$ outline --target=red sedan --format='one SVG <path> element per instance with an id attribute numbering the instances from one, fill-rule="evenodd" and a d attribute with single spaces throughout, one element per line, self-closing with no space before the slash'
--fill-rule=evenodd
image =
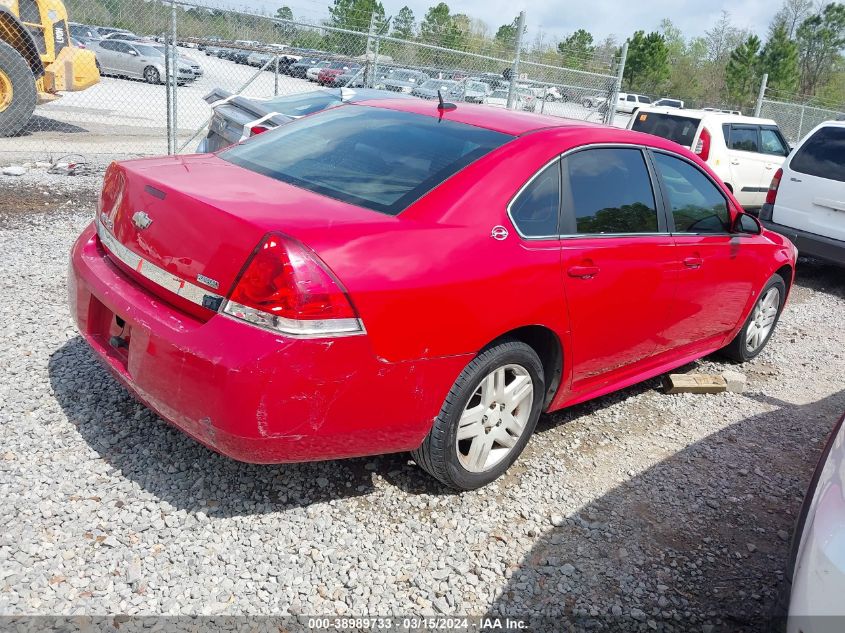
<path id="1" fill-rule="evenodd" d="M 346 105 L 306 117 L 218 153 L 133 160 L 109 166 L 95 219 L 72 250 L 70 301 L 80 332 L 123 384 L 156 412 L 205 445 L 237 460 L 266 463 L 332 459 L 410 450 L 418 464 L 449 486 L 467 490 L 491 482 L 511 465 L 528 442 L 539 416 L 652 377 L 720 349 L 739 361 L 758 355 L 772 334 L 793 280 L 796 250 L 787 239 L 761 228 L 697 156 L 662 138 L 597 125 L 464 104 L 450 110 L 422 100 L 388 100 Z"/>

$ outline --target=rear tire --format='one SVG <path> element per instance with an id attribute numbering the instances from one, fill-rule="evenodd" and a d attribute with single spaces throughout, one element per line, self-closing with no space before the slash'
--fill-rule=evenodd
<path id="1" fill-rule="evenodd" d="M 542 363 L 534 350 L 520 341 L 509 340 L 494 345 L 482 351 L 460 374 L 450 391 L 430 431 L 420 447 L 411 453 L 419 466 L 446 485 L 459 490 L 470 490 L 486 485 L 501 476 L 519 456 L 532 435 L 543 406 L 545 385 Z"/>
<path id="2" fill-rule="evenodd" d="M 155 67 L 149 66 L 144 69 L 143 75 L 146 82 L 152 84 L 161 84 L 160 73 Z"/>
<path id="3" fill-rule="evenodd" d="M 0 42 L 0 136 L 12 136 L 18 134 L 29 123 L 35 108 L 37 97 L 33 73 L 28 63 L 18 51 L 4 42 Z"/>
<path id="4" fill-rule="evenodd" d="M 779 274 L 775 274 L 765 285 L 759 294 L 751 313 L 740 331 L 730 344 L 721 350 L 722 354 L 737 362 L 746 362 L 751 360 L 762 352 L 774 332 L 785 301 L 786 293 L 786 283 Z"/>

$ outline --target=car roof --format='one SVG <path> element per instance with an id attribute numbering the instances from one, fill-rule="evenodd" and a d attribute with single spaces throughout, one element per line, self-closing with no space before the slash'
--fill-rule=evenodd
<path id="1" fill-rule="evenodd" d="M 537 130 L 548 128 L 569 128 L 582 127 L 586 128 L 605 127 L 600 124 L 545 115 L 504 109 L 475 104 L 461 103 L 452 110 L 439 110 L 435 102 L 418 99 L 390 99 L 368 100 L 364 105 L 370 107 L 379 107 L 435 117 L 484 128 L 516 136 Z M 612 128 L 620 132 L 626 132 L 617 128 Z"/>
<path id="2" fill-rule="evenodd" d="M 710 117 L 714 117 L 725 123 L 729 123 L 733 122 L 777 126 L 776 122 L 772 119 L 768 119 L 743 115 L 739 115 L 723 112 L 709 110 L 691 109 L 684 109 L 680 111 L 676 108 L 668 107 L 641 107 L 637 112 L 659 113 L 701 118 Z"/>

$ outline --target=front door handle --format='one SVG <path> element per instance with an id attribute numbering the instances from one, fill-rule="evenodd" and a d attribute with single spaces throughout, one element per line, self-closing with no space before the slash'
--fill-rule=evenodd
<path id="1" fill-rule="evenodd" d="M 689 268 L 696 269 L 702 266 L 703 260 L 701 257 L 688 257 L 683 260 L 684 265 Z"/>
<path id="2" fill-rule="evenodd" d="M 569 268 L 567 272 L 570 277 L 589 279 L 595 277 L 600 271 L 599 267 L 595 266 L 577 266 L 577 265 Z"/>

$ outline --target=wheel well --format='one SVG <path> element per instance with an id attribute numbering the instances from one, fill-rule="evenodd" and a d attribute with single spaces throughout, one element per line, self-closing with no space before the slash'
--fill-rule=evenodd
<path id="1" fill-rule="evenodd" d="M 558 390 L 561 381 L 563 356 L 561 343 L 557 335 L 551 330 L 544 326 L 534 325 L 514 329 L 504 334 L 496 340 L 507 339 L 518 340 L 530 346 L 538 355 L 542 363 L 546 384 L 546 393 L 543 408 L 548 407 Z"/>
<path id="2" fill-rule="evenodd" d="M 788 295 L 793 281 L 793 270 L 791 265 L 787 264 L 775 271 L 775 273 L 781 276 L 785 282 L 787 295 Z"/>

